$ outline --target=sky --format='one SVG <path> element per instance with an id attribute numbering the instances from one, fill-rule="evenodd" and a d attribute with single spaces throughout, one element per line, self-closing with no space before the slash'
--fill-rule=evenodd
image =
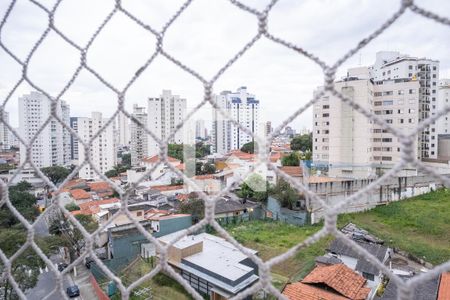
<path id="1" fill-rule="evenodd" d="M 401 1 L 387 0 L 309 0 L 298 1 L 280 0 L 269 13 L 269 29 L 270 33 L 305 49 L 329 64 L 333 63 L 375 30 L 398 9 Z M 261 101 L 261 122 L 270 121 L 276 126 L 311 99 L 315 89 L 323 83 L 323 75 L 320 67 L 300 54 L 262 37 L 216 81 L 213 88 L 215 93 L 244 86 Z M 163 46 L 166 52 L 204 77 L 209 79 L 237 53 L 257 32 L 257 18 L 224 0 L 194 0 L 166 32 Z M 87 56 L 88 65 L 117 88 L 122 89 L 137 71 L 154 53 L 156 40 L 153 35 L 136 24 L 122 13 L 117 13 L 90 46 Z M 339 69 L 337 78 L 343 77 L 348 67 L 367 66 L 374 62 L 376 52 L 385 50 L 396 51 L 414 56 L 440 60 L 440 78 L 450 78 L 450 28 L 415 14 L 407 12 L 380 36 L 345 62 Z M 187 99 L 188 111 L 203 100 L 203 84 L 160 54 L 126 92 L 125 107 L 131 113 L 134 102 L 146 107 L 148 97 L 158 97 L 163 89 L 170 89 L 173 93 Z M 80 53 L 52 31 L 51 32 L 33 55 L 28 65 L 28 77 L 52 96 L 59 94 L 80 63 Z M 55 26 L 77 44 L 84 46 L 114 6 L 114 0 L 63 0 L 56 12 L 54 20 Z M 48 24 L 48 18 L 44 12 L 27 0 L 19 0 L 1 32 L 1 40 L 17 57 L 24 60 Z M 101 111 L 107 117 L 111 116 L 117 107 L 117 95 L 84 69 L 61 98 L 70 104 L 71 116 L 89 116 L 92 111 Z M 176 0 L 122 0 L 122 7 L 159 32 L 184 1 Z M 22 68 L 4 50 L 0 48 L 0 96 L 2 101 L 22 75 Z M 6 104 L 6 109 L 10 114 L 10 124 L 18 126 L 18 97 L 33 90 L 28 84 L 22 84 Z M 450 0 L 416 0 L 416 4 L 450 18 Z M 312 128 L 312 109 L 310 108 L 294 120 L 291 125 L 296 129 Z M 206 105 L 192 117 L 206 120 L 208 125 L 211 118 L 211 107 Z M 269 1 L 251 0 L 242 2 L 261 10 Z M 0 1 L 0 20 L 4 15 L 10 1 Z M 56 0 L 39 0 L 44 6 L 51 7 Z"/>

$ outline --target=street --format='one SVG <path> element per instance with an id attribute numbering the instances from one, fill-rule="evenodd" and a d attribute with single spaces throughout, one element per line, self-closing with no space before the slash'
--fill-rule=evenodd
<path id="1" fill-rule="evenodd" d="M 64 298 L 59 291 L 54 291 L 54 293 L 50 295 L 53 291 L 55 287 L 56 278 L 55 274 L 47 268 L 39 270 L 41 273 L 38 278 L 38 281 L 35 287 L 24 292 L 26 293 L 27 299 L 34 300 L 40 300 L 48 296 L 47 300 L 59 300 Z M 66 288 L 70 286 L 77 285 L 80 291 L 81 296 L 73 298 L 74 300 L 81 299 L 89 300 L 94 299 L 98 299 L 90 282 L 90 272 L 83 264 L 76 265 L 77 273 L 75 277 L 73 270 L 64 276 L 63 281 L 64 294 L 66 292 Z M 35 226 L 36 235 L 41 236 L 49 236 L 48 226 L 46 218 L 42 218 Z M 68 263 L 68 261 L 63 258 L 62 253 L 51 255 L 50 260 L 56 265 L 63 262 Z"/>

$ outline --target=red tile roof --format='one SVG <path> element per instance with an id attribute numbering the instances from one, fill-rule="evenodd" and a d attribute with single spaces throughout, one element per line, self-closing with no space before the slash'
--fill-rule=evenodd
<path id="1" fill-rule="evenodd" d="M 151 189 L 161 191 L 167 191 L 183 189 L 184 187 L 184 185 L 159 185 L 155 186 L 152 186 Z"/>
<path id="2" fill-rule="evenodd" d="M 70 193 L 72 197 L 76 200 L 89 199 L 91 198 L 91 195 L 87 192 L 85 190 L 79 189 L 73 189 L 75 190 L 70 190 Z"/>
<path id="3" fill-rule="evenodd" d="M 450 272 L 448 272 L 442 274 L 440 280 L 439 288 L 438 292 L 438 296 L 437 300 L 449 300 L 450 298 Z"/>
<path id="4" fill-rule="evenodd" d="M 71 212 L 73 215 L 80 214 L 84 214 L 91 215 L 99 212 L 100 210 L 100 205 L 116 203 L 118 203 L 121 201 L 117 198 L 111 198 L 109 199 L 100 200 L 94 201 L 90 201 L 85 203 L 79 204 L 80 210 Z"/>
<path id="5" fill-rule="evenodd" d="M 252 160 L 254 159 L 256 155 L 254 154 L 248 153 L 238 150 L 234 150 L 229 153 L 228 152 L 228 156 L 233 156 L 238 158 L 242 160 Z"/>
<path id="6" fill-rule="evenodd" d="M 188 199 L 189 199 L 189 195 L 187 194 L 178 194 L 176 197 L 177 200 L 184 201 Z"/>
<path id="7" fill-rule="evenodd" d="M 276 162 L 282 158 L 282 154 L 279 152 L 272 152 L 270 155 L 270 161 L 272 162 Z"/>
<path id="8" fill-rule="evenodd" d="M 142 161 L 148 163 L 156 163 L 162 160 L 161 159 L 159 156 L 160 155 L 153 155 L 155 156 L 147 157 L 143 158 Z M 168 156 L 168 162 L 181 162 L 181 161 L 175 158 Z"/>
<path id="9" fill-rule="evenodd" d="M 328 286 L 349 299 L 355 300 L 366 299 L 371 289 L 364 287 L 367 280 L 343 264 L 335 264 L 337 265 L 325 266 L 318 266 L 305 277 L 302 281 L 302 283 L 317 284 L 324 284 Z"/>
<path id="10" fill-rule="evenodd" d="M 99 181 L 101 182 L 91 182 L 87 183 L 91 190 L 91 191 L 100 192 L 104 192 L 113 191 L 113 188 L 108 184 L 110 183 L 103 181 Z"/>
<path id="11" fill-rule="evenodd" d="M 291 300 L 348 300 L 348 298 L 339 295 L 333 292 L 329 291 L 310 285 L 299 282 L 287 284 L 282 293 L 284 295 Z"/>
<path id="12" fill-rule="evenodd" d="M 290 176 L 295 177 L 301 177 L 303 176 L 303 172 L 301 167 L 299 166 L 284 166 L 279 168 L 280 170 Z"/>

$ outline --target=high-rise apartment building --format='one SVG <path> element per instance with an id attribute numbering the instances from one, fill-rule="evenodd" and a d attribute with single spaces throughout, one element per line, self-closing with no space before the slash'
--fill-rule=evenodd
<path id="1" fill-rule="evenodd" d="M 450 106 L 450 79 L 442 79 L 439 81 L 438 94 L 438 100 L 436 106 L 436 110 L 439 111 L 443 110 L 446 106 Z M 438 134 L 450 134 L 450 113 L 449 113 L 439 118 L 436 122 L 437 123 L 436 130 Z"/>
<path id="2" fill-rule="evenodd" d="M 447 113 L 439 118 L 436 122 L 436 126 L 438 145 L 438 159 L 450 159 L 450 113 Z M 450 106 L 450 79 L 441 79 L 439 82 L 438 94 L 437 111 L 441 111 L 446 108 Z"/>
<path id="3" fill-rule="evenodd" d="M 248 93 L 246 87 L 241 87 L 235 92 L 225 91 L 220 94 L 215 96 L 215 100 L 217 104 L 221 109 L 229 114 L 230 118 L 244 127 L 255 135 L 259 134 L 259 110 L 260 106 L 259 100 L 256 100 L 254 95 Z M 226 153 L 232 150 L 239 149 L 245 144 L 253 141 L 253 137 L 245 132 L 240 128 L 224 117 L 220 112 L 213 108 L 212 143 L 212 151 L 216 153 Z"/>
<path id="4" fill-rule="evenodd" d="M 92 164 L 103 174 L 111 169 L 115 166 L 117 157 L 114 132 L 115 132 L 115 125 L 112 121 L 90 144 L 90 159 Z M 102 117 L 102 112 L 92 112 L 91 117 L 79 117 L 77 121 L 77 135 L 85 142 L 87 142 L 107 123 L 108 119 Z M 79 172 L 79 177 L 87 179 L 97 179 L 99 176 L 88 163 L 82 167 Z M 79 143 L 78 148 L 78 158 L 79 164 L 85 160 L 86 154 L 83 146 Z"/>
<path id="5" fill-rule="evenodd" d="M 60 123 L 53 119 L 45 127 L 40 133 L 38 137 L 31 146 L 31 155 L 30 160 L 39 168 L 58 165 L 68 165 L 70 162 L 70 133 Z M 19 98 L 19 128 L 21 136 L 27 143 L 36 135 L 40 128 L 51 115 L 51 111 L 52 101 L 42 94 L 37 92 L 30 93 Z M 58 101 L 56 105 L 56 113 L 69 127 L 69 117 L 70 113 L 69 106 L 63 101 Z M 26 159 L 27 147 L 20 143 L 20 160 L 22 164 Z"/>
<path id="6" fill-rule="evenodd" d="M 186 100 L 177 95 L 172 95 L 171 90 L 163 90 L 162 95 L 158 98 L 149 98 L 148 103 L 148 109 L 147 113 L 148 117 L 148 128 L 160 139 L 166 141 L 173 132 L 175 132 L 176 127 L 183 122 L 186 114 Z M 159 153 L 160 145 L 155 140 L 148 136 L 148 156 L 152 156 Z M 183 128 L 181 128 L 166 142 L 179 144 L 183 143 Z"/>
<path id="7" fill-rule="evenodd" d="M 313 159 L 316 164 L 325 164 L 329 166 L 329 175 L 334 176 L 357 177 L 369 177 L 375 175 L 378 170 L 391 168 L 394 164 L 400 161 L 402 145 L 396 136 L 378 124 L 367 118 L 333 95 L 327 93 L 315 103 L 313 110 Z M 335 88 L 367 111 L 371 111 L 396 128 L 403 131 L 408 132 L 414 129 L 419 121 L 420 95 L 419 96 L 420 83 L 416 79 L 401 78 L 381 80 L 375 82 L 371 79 L 368 67 L 349 69 L 347 77 L 335 83 Z M 417 158 L 421 158 L 418 138 L 413 146 Z"/>
<path id="8" fill-rule="evenodd" d="M 143 127 L 139 125 L 132 121 L 130 126 L 131 130 L 131 143 L 130 147 L 131 153 L 131 162 L 132 166 L 138 166 L 142 159 L 147 155 L 148 151 L 148 134 L 144 131 Z M 146 127 L 147 127 L 147 119 L 148 117 L 144 107 L 139 107 L 136 103 L 133 107 L 133 111 L 132 116 L 138 121 Z"/>
<path id="9" fill-rule="evenodd" d="M 75 136 L 71 135 L 70 137 L 71 159 L 73 162 L 77 162 L 79 158 L 79 149 L 78 140 Z M 71 117 L 70 120 L 70 127 L 76 132 L 78 132 L 78 117 Z"/>
<path id="10" fill-rule="evenodd" d="M 10 136 L 9 131 L 5 123 L 9 123 L 9 114 L 8 112 L 3 110 L 1 113 L 0 132 L 0 149 L 2 150 L 6 150 L 10 149 L 11 146 L 10 141 Z"/>
<path id="11" fill-rule="evenodd" d="M 195 126 L 195 137 L 197 138 L 204 139 L 206 138 L 206 134 L 205 121 L 203 120 L 196 120 Z"/>
<path id="12" fill-rule="evenodd" d="M 264 132 L 266 136 L 272 133 L 273 131 L 273 129 L 271 121 L 267 121 L 265 124 L 265 132 Z"/>
<path id="13" fill-rule="evenodd" d="M 117 118 L 117 141 L 118 145 L 123 146 L 129 146 L 130 144 L 131 139 L 130 134 L 130 122 L 128 118 L 121 112 L 119 112 Z"/>
<path id="14" fill-rule="evenodd" d="M 412 57 L 408 55 L 401 54 L 394 51 L 382 51 L 377 53 L 375 63 L 370 69 L 371 77 L 375 83 L 384 80 L 409 79 L 414 79 L 418 81 L 420 86 L 418 93 L 419 99 L 419 103 L 418 112 L 419 122 L 435 114 L 438 96 L 439 68 L 439 61 L 425 58 Z M 437 158 L 437 137 L 436 122 L 421 131 L 419 135 L 419 141 L 418 145 L 420 158 Z"/>

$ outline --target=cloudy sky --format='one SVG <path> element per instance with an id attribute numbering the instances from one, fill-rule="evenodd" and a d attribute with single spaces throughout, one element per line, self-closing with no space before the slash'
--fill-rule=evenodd
<path id="1" fill-rule="evenodd" d="M 269 29 L 272 34 L 296 44 L 313 53 L 330 65 L 382 24 L 399 6 L 400 1 L 388 0 L 310 0 L 296 1 L 280 0 L 271 11 L 269 18 Z M 261 102 L 263 121 L 270 120 L 276 125 L 312 98 L 313 90 L 323 82 L 321 68 L 299 54 L 262 38 L 218 79 L 213 91 L 232 90 L 245 85 Z M 164 50 L 206 78 L 210 78 L 257 33 L 257 18 L 224 0 L 194 0 L 191 4 L 167 31 L 164 42 Z M 119 12 L 111 20 L 93 43 L 88 53 L 88 64 L 118 89 L 122 89 L 134 74 L 155 51 L 155 37 Z M 351 58 L 340 68 L 339 76 L 343 75 L 348 67 L 373 64 L 376 51 L 385 50 L 398 51 L 415 56 L 441 60 L 441 78 L 450 78 L 450 28 L 408 12 L 383 34 Z M 135 102 L 146 106 L 147 97 L 159 96 L 162 89 L 169 89 L 188 100 L 188 108 L 192 108 L 202 100 L 203 86 L 198 80 L 162 56 L 158 56 L 126 93 L 126 106 L 129 112 Z M 52 31 L 47 37 L 30 60 L 27 73 L 33 82 L 55 96 L 60 92 L 80 62 L 80 54 Z M 113 7 L 114 0 L 64 0 L 57 10 L 55 21 L 56 26 L 77 44 L 84 46 Z M 23 61 L 49 22 L 46 14 L 27 0 L 18 1 L 1 33 L 2 42 Z M 71 116 L 88 116 L 91 111 L 100 111 L 110 117 L 118 103 L 116 95 L 87 71 L 83 70 L 62 98 L 71 105 Z M 145 23 L 159 31 L 183 3 L 179 0 L 123 0 L 123 6 Z M 21 67 L 0 48 L 0 95 L 2 100 L 21 76 Z M 418 5 L 445 16 L 450 17 L 450 0 L 415 0 Z M 6 106 L 10 114 L 11 123 L 16 126 L 18 118 L 17 98 L 33 89 L 28 84 L 22 84 Z M 291 124 L 297 129 L 312 127 L 312 111 L 308 110 Z M 193 117 L 210 120 L 210 107 L 206 106 Z M 260 9 L 269 1 L 251 0 L 242 2 Z M 9 1 L 0 1 L 0 19 L 4 16 Z M 55 0 L 39 0 L 44 6 L 51 7 Z"/>

